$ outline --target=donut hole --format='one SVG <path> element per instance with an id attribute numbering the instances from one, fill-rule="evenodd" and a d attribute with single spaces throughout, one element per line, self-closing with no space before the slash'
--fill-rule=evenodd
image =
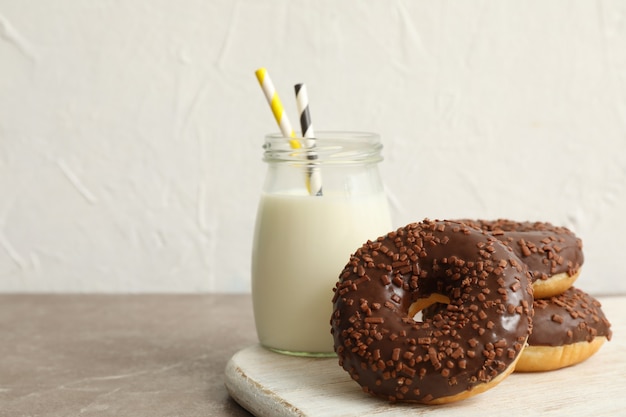
<path id="1" fill-rule="evenodd" d="M 417 321 L 422 321 L 423 316 L 422 313 L 423 310 L 435 304 L 449 304 L 450 300 L 446 295 L 434 293 L 424 298 L 420 298 L 414 302 L 409 306 L 408 316 Z"/>

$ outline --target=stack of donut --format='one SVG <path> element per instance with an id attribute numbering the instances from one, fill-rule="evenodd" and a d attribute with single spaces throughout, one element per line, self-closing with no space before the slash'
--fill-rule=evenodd
<path id="1" fill-rule="evenodd" d="M 514 371 L 540 371 L 556 369 L 577 363 L 592 355 L 611 336 L 610 325 L 594 298 L 573 287 L 583 261 L 581 241 L 571 231 L 545 223 L 522 223 L 505 220 L 490 221 L 474 220 L 437 221 L 424 220 L 398 229 L 365 244 L 354 253 L 340 275 L 334 290 L 331 330 L 339 363 L 366 392 L 392 402 L 403 401 L 431 404 L 443 404 L 467 398 L 490 389 Z"/>

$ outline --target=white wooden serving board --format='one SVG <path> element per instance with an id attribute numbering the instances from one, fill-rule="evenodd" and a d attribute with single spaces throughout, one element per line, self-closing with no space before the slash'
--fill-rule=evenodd
<path id="1" fill-rule="evenodd" d="M 230 394 L 239 404 L 258 417 L 301 416 L 392 416 L 421 415 L 449 417 L 479 415 L 484 417 L 505 415 L 514 416 L 626 416 L 626 297 L 600 298 L 605 314 L 612 324 L 613 339 L 602 347 L 598 353 L 586 361 L 573 367 L 550 372 L 528 374 L 514 373 L 493 389 L 464 401 L 438 406 L 427 406 L 411 404 L 391 404 L 363 393 L 360 388 L 338 364 L 336 358 L 319 359 L 286 356 L 269 351 L 257 345 L 241 350 L 230 359 L 225 369 L 225 385 Z"/>

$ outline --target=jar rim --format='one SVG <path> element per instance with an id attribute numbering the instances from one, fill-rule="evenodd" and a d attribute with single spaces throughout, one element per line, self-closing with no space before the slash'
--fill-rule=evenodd
<path id="1" fill-rule="evenodd" d="M 265 135 L 264 151 L 264 162 L 279 162 L 304 163 L 309 164 L 313 161 L 319 164 L 341 164 L 379 162 L 383 159 L 381 153 L 383 147 L 380 141 L 380 135 L 377 133 L 361 131 L 318 131 L 314 139 L 300 137 L 286 138 L 280 133 L 273 133 Z"/>

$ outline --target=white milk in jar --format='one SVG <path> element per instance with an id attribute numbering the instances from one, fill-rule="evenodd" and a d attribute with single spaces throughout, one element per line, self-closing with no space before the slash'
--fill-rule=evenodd
<path id="1" fill-rule="evenodd" d="M 253 281 L 254 311 L 258 334 L 262 345 L 280 350 L 295 352 L 333 352 L 333 342 L 329 325 L 332 309 L 332 290 L 343 268 L 348 262 L 351 254 L 369 239 L 373 240 L 391 230 L 391 225 L 386 197 L 381 193 L 374 195 L 352 199 L 339 196 L 312 197 L 308 196 L 265 194 L 261 197 L 253 256 L 253 275 L 266 277 L 261 281 Z"/>
<path id="2" fill-rule="evenodd" d="M 287 141 L 283 138 L 266 139 L 265 161 L 269 163 L 265 186 L 260 198 L 254 237 L 252 259 L 252 291 L 256 328 L 261 345 L 282 353 L 312 356 L 328 356 L 333 354 L 333 340 L 330 330 L 333 290 L 340 274 L 350 257 L 362 244 L 385 234 L 392 228 L 387 200 L 378 173 L 377 164 L 380 160 L 380 144 L 377 136 L 372 134 L 336 133 L 319 132 L 316 147 L 317 157 L 315 166 L 321 176 L 322 195 L 310 195 L 304 187 L 308 164 L 290 148 L 282 148 Z"/>

